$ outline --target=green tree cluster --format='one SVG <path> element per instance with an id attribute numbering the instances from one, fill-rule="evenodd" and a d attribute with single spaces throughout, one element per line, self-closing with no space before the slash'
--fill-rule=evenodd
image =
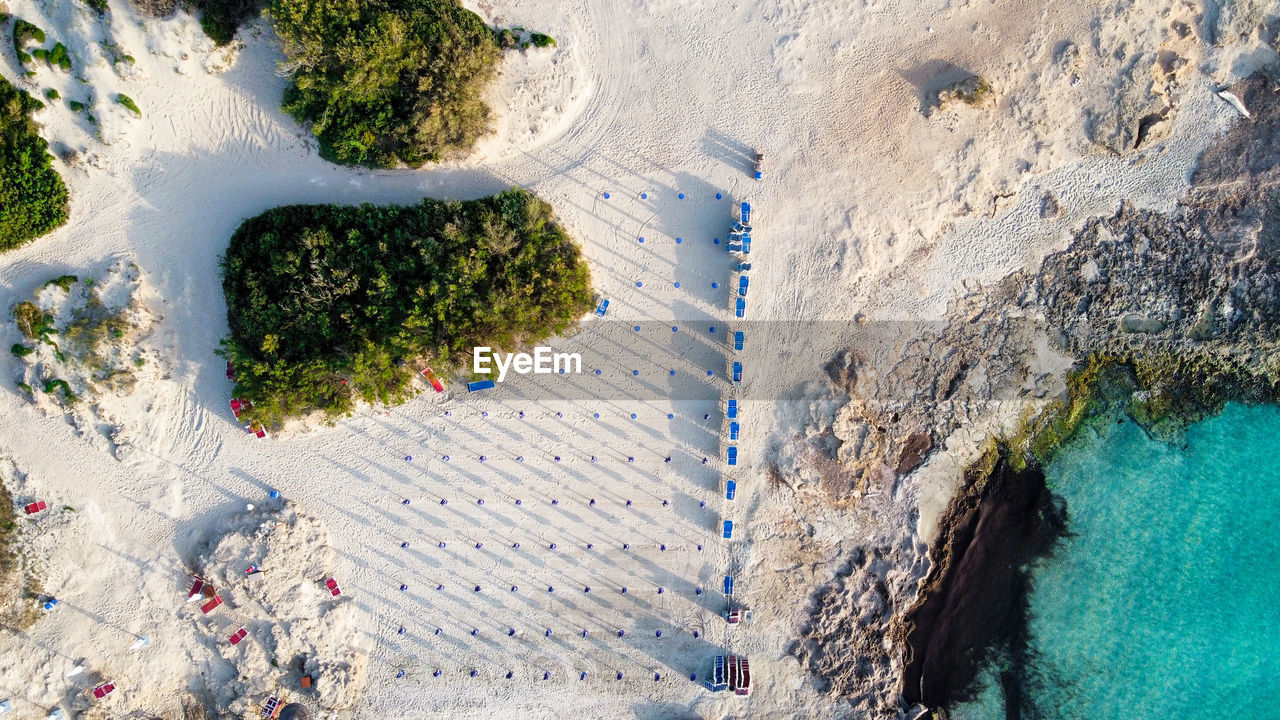
<path id="1" fill-rule="evenodd" d="M 222 266 L 230 332 L 220 351 L 237 369 L 236 395 L 253 403 L 248 420 L 274 428 L 290 417 L 321 409 L 331 417 L 348 413 L 355 401 L 396 403 L 409 397 L 414 361 L 429 360 L 441 368 L 461 365 L 476 345 L 515 349 L 561 331 L 591 308 L 590 273 L 575 242 L 554 222 L 550 206 L 523 190 L 514 189 L 492 197 L 469 202 L 424 200 L 413 206 L 364 206 L 302 205 L 277 208 L 248 220 L 233 235 Z"/>
<path id="2" fill-rule="evenodd" d="M 29 114 L 43 104 L 0 77 L 0 251 L 11 249 L 49 232 L 65 223 L 68 217 L 69 206 L 67 190 L 61 178 L 51 165 L 46 141 L 38 135 L 36 125 Z"/>
<path id="3" fill-rule="evenodd" d="M 309 122 L 320 143 L 322 156 L 335 162 L 386 167 L 401 163 L 416 167 L 471 148 L 490 127 L 491 111 L 480 95 L 495 73 L 501 56 L 494 32 L 457 0 L 272 0 L 267 9 L 286 56 L 283 66 L 293 79 L 284 96 L 283 109 L 301 122 Z"/>

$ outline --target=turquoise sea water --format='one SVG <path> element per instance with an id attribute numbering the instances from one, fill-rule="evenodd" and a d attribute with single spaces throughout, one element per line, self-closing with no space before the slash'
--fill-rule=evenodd
<path id="1" fill-rule="evenodd" d="M 1054 557 L 1041 561 L 1032 572 L 1034 588 L 1029 599 L 1030 664 L 1022 668 L 1030 711 L 1021 717 L 1079 720 L 1194 718 L 1198 720 L 1280 717 L 1280 461 L 1280 408 L 1229 406 L 1222 414 L 1189 428 L 1185 447 L 1148 439 L 1132 421 L 1086 429 L 1046 469 L 1049 484 L 1068 503 L 1070 537 L 1064 540 Z M 992 684 L 980 699 L 956 710 L 960 720 L 1004 720 L 1000 689 Z"/>

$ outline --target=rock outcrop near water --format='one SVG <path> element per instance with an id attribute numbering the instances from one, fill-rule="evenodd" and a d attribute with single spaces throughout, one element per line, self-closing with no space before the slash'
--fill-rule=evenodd
<path id="1" fill-rule="evenodd" d="M 979 455 L 983 438 L 1002 437 L 1009 454 L 986 479 L 967 477 L 937 528 L 937 537 L 922 563 L 916 514 L 889 513 L 871 520 L 878 562 L 849 564 L 836 579 L 813 592 L 805 634 L 792 653 L 830 684 L 828 690 L 881 717 L 945 706 L 964 694 L 981 661 L 983 647 L 1018 634 L 1006 621 L 1018 601 L 1017 568 L 1035 554 L 1044 529 L 1024 525 L 1030 495 L 1006 492 L 1015 479 L 1030 477 L 1086 415 L 1106 404 L 1126 411 L 1151 433 L 1174 436 L 1185 424 L 1232 401 L 1275 401 L 1280 373 L 1280 98 L 1273 83 L 1260 75 L 1230 88 L 1251 114 L 1202 155 L 1188 191 L 1174 212 L 1162 213 L 1121 204 L 1113 215 L 1087 221 L 1063 251 L 1050 256 L 1033 272 L 1019 273 L 953 302 L 945 321 L 871 353 L 860 346 L 833 359 L 827 369 L 835 389 L 850 398 L 828 427 L 810 434 L 826 441 L 826 463 L 868 498 L 890 493 L 899 502 L 919 504 L 929 457 L 941 451 Z M 882 647 L 870 639 L 887 635 L 896 641 L 872 654 L 875 667 L 900 673 L 899 695 L 868 702 L 869 687 L 883 687 L 882 677 L 867 671 L 869 658 L 837 649 Z M 833 621 L 864 602 L 865 588 L 884 588 L 881 606 L 895 609 L 854 623 Z M 884 581 L 901 568 L 918 569 L 918 583 Z M 1102 391 L 1102 378 L 1120 379 L 1122 392 Z M 1043 494 L 1030 484 L 1037 508 L 1050 507 Z M 1000 622 L 974 621 L 991 611 Z"/>

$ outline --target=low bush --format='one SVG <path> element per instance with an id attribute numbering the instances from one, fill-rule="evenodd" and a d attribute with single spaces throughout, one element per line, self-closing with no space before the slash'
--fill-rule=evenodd
<path id="1" fill-rule="evenodd" d="M 49 232 L 66 222 L 68 215 L 68 194 L 62 179 L 52 167 L 47 142 L 38 135 L 31 113 L 44 105 L 0 77 L 0 167 L 5 169 L 0 175 L 0 250 L 11 249 Z"/>
<path id="2" fill-rule="evenodd" d="M 16 343 L 11 346 L 11 353 L 15 356 L 20 357 L 24 357 L 33 353 L 34 349 L 21 343 Z"/>
<path id="3" fill-rule="evenodd" d="M 556 41 L 550 36 L 540 33 L 535 32 L 530 34 L 530 43 L 536 47 L 541 48 L 556 46 Z"/>
<path id="4" fill-rule="evenodd" d="M 282 66 L 293 79 L 284 96 L 283 109 L 300 122 L 309 122 L 320 143 L 321 156 L 338 163 L 388 167 L 403 163 L 414 167 L 468 150 L 490 127 L 491 111 L 480 95 L 495 74 L 501 56 L 494 32 L 475 14 L 454 0 L 272 0 L 267 10 L 286 56 Z"/>
<path id="5" fill-rule="evenodd" d="M 19 330 L 23 336 L 30 340 L 40 340 L 52 330 L 52 318 L 31 301 L 24 301 L 17 304 L 13 309 L 12 314 Z"/>
<path id="6" fill-rule="evenodd" d="M 226 45 L 232 41 L 239 26 L 248 18 L 259 13 L 262 8 L 262 0 L 195 0 L 195 4 L 200 10 L 202 30 L 219 45 Z"/>
<path id="7" fill-rule="evenodd" d="M 49 50 L 47 58 L 50 65 L 56 66 L 65 72 L 70 72 L 72 68 L 71 60 L 66 47 L 61 42 L 57 43 Z"/>
<path id="8" fill-rule="evenodd" d="M 78 113 L 82 111 L 87 107 L 85 103 L 75 100 L 68 100 L 68 107 L 74 112 Z"/>
<path id="9" fill-rule="evenodd" d="M 48 88 L 45 92 L 45 97 L 51 101 L 60 99 L 60 94 L 56 89 L 52 88 Z"/>
<path id="10" fill-rule="evenodd" d="M 396 403 L 410 396 L 411 361 L 428 359 L 441 370 L 464 363 L 474 345 L 514 349 L 561 331 L 591 308 L 590 274 L 576 244 L 554 223 L 550 206 L 523 190 L 512 190 L 490 198 L 466 202 L 425 200 L 416 206 L 290 206 L 277 208 L 245 221 L 233 235 L 222 265 L 230 333 L 220 352 L 236 367 L 236 395 L 253 403 L 247 419 L 274 428 L 288 418 L 319 410 L 331 417 L 348 413 L 356 400 Z"/>
<path id="11" fill-rule="evenodd" d="M 117 94 L 116 98 L 116 102 L 132 112 L 140 118 L 143 114 L 137 105 L 129 96 L 122 94 Z"/>

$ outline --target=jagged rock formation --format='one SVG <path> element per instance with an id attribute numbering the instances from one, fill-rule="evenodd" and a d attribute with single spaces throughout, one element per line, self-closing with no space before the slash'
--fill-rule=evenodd
<path id="1" fill-rule="evenodd" d="M 822 488 L 824 472 L 833 472 L 855 489 L 837 499 L 850 509 L 887 494 L 905 503 L 920 497 L 920 462 L 965 431 L 1006 438 L 1014 462 L 1046 453 L 1075 427 L 1062 416 L 1082 413 L 1080 378 L 1068 391 L 1062 358 L 1124 369 L 1132 386 L 1121 397 L 1131 415 L 1149 429 L 1166 433 L 1230 400 L 1275 401 L 1280 369 L 1280 98 L 1269 81 L 1258 76 L 1231 88 L 1252 114 L 1201 157 L 1190 190 L 1174 213 L 1165 214 L 1122 204 L 1114 216 L 1090 220 L 1063 251 L 1049 256 L 1035 272 L 1015 273 L 995 286 L 954 301 L 944 322 L 922 329 L 911 339 L 845 352 L 826 366 L 833 385 L 850 398 L 828 427 L 809 433 L 811 454 L 824 449 L 826 459 L 807 464 Z M 923 642 L 905 646 L 915 624 L 902 624 L 906 608 L 914 607 L 914 620 L 962 611 L 952 602 L 965 596 L 944 581 L 957 568 L 933 566 L 921 598 L 913 598 L 922 579 L 929 564 L 918 552 L 916 515 L 884 514 L 866 534 L 875 541 L 855 551 L 836 578 L 813 592 L 807 625 L 792 652 L 836 694 L 878 717 L 906 713 L 909 703 L 884 688 L 883 670 L 905 671 L 910 699 L 941 704 L 963 689 L 929 676 Z M 961 525 L 974 519 L 965 509 L 965 492 L 945 517 L 930 561 L 943 564 L 966 557 Z M 951 658 L 973 638 L 966 627 L 929 625 L 930 643 Z M 972 677 L 972 671 L 942 662 L 936 668 L 960 678 Z M 1010 527 L 986 527 L 997 545 Z M 903 643 L 879 643 L 887 633 Z"/>

